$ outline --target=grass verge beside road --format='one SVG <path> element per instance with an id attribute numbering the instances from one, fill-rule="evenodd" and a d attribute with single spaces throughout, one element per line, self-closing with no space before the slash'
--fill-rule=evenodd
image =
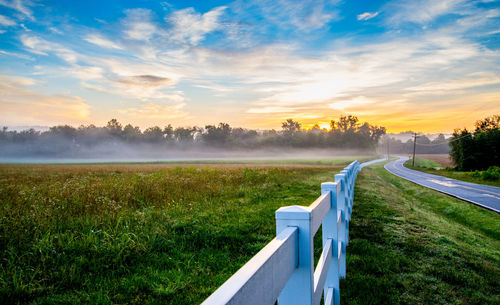
<path id="1" fill-rule="evenodd" d="M 498 214 L 414 184 L 393 175 L 386 171 L 381 164 L 364 169 L 359 176 L 356 189 L 350 233 L 351 241 L 347 249 L 347 278 L 341 282 L 341 303 L 346 304 L 500 304 L 500 214 Z"/>
<path id="2" fill-rule="evenodd" d="M 410 169 L 418 170 L 427 173 L 446 177 L 454 179 L 473 183 L 480 184 L 495 186 L 500 187 L 500 179 L 494 180 L 486 179 L 482 178 L 482 172 L 465 172 L 442 168 L 442 165 L 432 160 L 427 159 L 423 158 L 415 158 L 415 166 L 412 166 L 412 160 L 405 161 L 404 166 Z"/>

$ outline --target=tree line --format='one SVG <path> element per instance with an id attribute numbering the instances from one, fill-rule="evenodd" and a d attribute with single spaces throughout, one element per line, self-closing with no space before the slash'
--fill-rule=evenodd
<path id="1" fill-rule="evenodd" d="M 360 123 L 355 115 L 342 116 L 337 120 L 331 120 L 329 129 L 323 129 L 316 125 L 307 130 L 302 127 L 301 123 L 293 119 L 288 119 L 282 123 L 282 130 L 257 130 L 241 128 L 234 128 L 225 122 L 217 125 L 207 125 L 201 128 L 196 126 L 173 128 L 170 124 L 164 127 L 154 126 L 142 130 L 138 127 L 130 124 L 123 125 L 115 119 L 110 120 L 105 126 L 85 125 L 76 128 L 68 125 L 51 126 L 47 131 L 38 131 L 31 129 L 20 131 L 11 131 L 4 127 L 0 132 L 0 143 L 7 144 L 31 145 L 31 152 L 41 152 L 77 150 L 81 147 L 90 147 L 103 144 L 124 143 L 132 145 L 148 144 L 166 148 L 185 148 L 201 146 L 207 146 L 219 148 L 234 148 L 249 149 L 275 147 L 358 149 L 371 151 L 376 148 L 380 138 L 386 133 L 385 128 L 367 123 Z"/>
<path id="2" fill-rule="evenodd" d="M 425 135 L 418 135 L 416 143 L 416 154 L 448 154 L 450 150 L 449 141 L 444 134 L 439 134 L 435 139 L 431 140 Z M 410 138 L 406 141 L 402 141 L 388 135 L 382 137 L 378 150 L 379 153 L 384 154 L 387 152 L 387 148 L 389 148 L 389 154 L 411 154 L 413 151 L 413 138 Z M 408 134 L 408 136 L 413 136 L 414 132 L 404 132 L 404 134 Z"/>
<path id="3" fill-rule="evenodd" d="M 451 146 L 450 156 L 458 170 L 484 170 L 492 166 L 500 166 L 500 115 L 495 115 L 475 122 L 475 130 L 472 132 L 465 129 L 455 129 L 452 137 L 450 140 L 450 148 Z"/>

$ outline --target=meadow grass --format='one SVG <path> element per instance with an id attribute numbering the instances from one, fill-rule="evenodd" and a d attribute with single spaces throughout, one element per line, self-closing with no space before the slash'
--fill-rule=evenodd
<path id="1" fill-rule="evenodd" d="M 469 172 L 459 171 L 451 169 L 446 169 L 442 168 L 442 165 L 431 160 L 423 158 L 415 158 L 415 166 L 412 166 L 412 162 L 413 161 L 409 160 L 404 163 L 404 166 L 411 169 L 417 170 L 431 174 L 442 176 L 458 180 L 479 184 L 482 184 L 500 187 L 500 180 L 490 180 L 482 178 L 481 175 L 473 172 Z"/>
<path id="2" fill-rule="evenodd" d="M 297 204 L 308 205 L 319 195 L 321 182 L 330 181 L 341 168 L 328 166 L 186 165 L 4 165 L 0 166 L 0 303 L 63 304 L 199 304 L 275 236 L 274 211 L 281 206 Z M 498 304 L 500 298 L 500 217 L 494 213 L 407 182 L 386 172 L 380 164 L 363 169 L 358 178 L 350 232 L 351 241 L 347 251 L 347 278 L 341 281 L 341 304 Z M 320 251 L 320 233 L 315 240 L 316 258 Z"/>
<path id="3" fill-rule="evenodd" d="M 235 165 L 194 166 L 152 165 L 26 165 L 8 166 L 0 166 L 0 303 L 65 304 L 101 303 L 158 304 L 196 304 L 203 300 L 275 236 L 274 211 L 281 206 L 296 204 L 309 205 L 320 193 L 320 182 L 331 180 L 339 168 L 324 166 L 309 166 L 263 167 Z"/>

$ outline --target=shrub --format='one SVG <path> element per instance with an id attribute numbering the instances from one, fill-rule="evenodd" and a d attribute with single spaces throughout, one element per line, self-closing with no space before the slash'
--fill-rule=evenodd
<path id="1" fill-rule="evenodd" d="M 500 179 L 500 167 L 496 166 L 492 166 L 487 169 L 487 170 L 482 172 L 481 177 L 482 179 L 487 180 L 496 180 Z"/>

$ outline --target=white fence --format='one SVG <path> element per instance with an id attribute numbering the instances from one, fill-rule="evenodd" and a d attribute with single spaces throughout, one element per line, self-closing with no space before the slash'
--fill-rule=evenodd
<path id="1" fill-rule="evenodd" d="M 207 299 L 201 305 L 209 305 L 234 304 L 243 305 L 272 305 L 278 300 L 279 305 L 319 305 L 323 294 L 325 305 L 340 304 L 339 283 L 340 278 L 344 278 L 346 274 L 346 247 L 348 243 L 349 223 L 352 209 L 355 181 L 360 168 L 359 162 L 355 161 L 335 176 L 335 182 L 321 183 L 321 196 L 308 207 L 300 206 L 294 206 L 282 207 L 276 211 L 276 228 L 277 236 L 241 268 Z M 320 226 L 322 227 L 323 251 L 315 269 L 314 267 L 313 244 L 314 237 Z"/>

